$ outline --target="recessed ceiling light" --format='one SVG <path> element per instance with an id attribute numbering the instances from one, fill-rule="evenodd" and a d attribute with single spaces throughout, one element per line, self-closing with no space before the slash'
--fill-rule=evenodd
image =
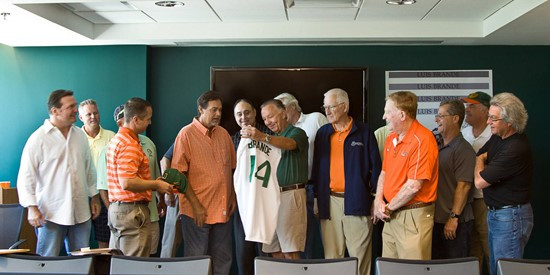
<path id="1" fill-rule="evenodd" d="M 410 5 L 416 3 L 416 0 L 387 0 L 386 3 L 392 5 Z"/>
<path id="2" fill-rule="evenodd" d="M 155 5 L 162 7 L 179 7 L 184 6 L 184 3 L 179 1 L 157 1 L 159 2 L 155 2 Z"/>

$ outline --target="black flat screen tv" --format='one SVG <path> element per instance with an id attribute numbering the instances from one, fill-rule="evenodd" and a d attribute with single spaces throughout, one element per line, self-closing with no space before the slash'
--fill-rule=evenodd
<path id="1" fill-rule="evenodd" d="M 320 112 L 323 104 L 323 94 L 333 88 L 341 88 L 347 92 L 350 100 L 350 115 L 355 119 L 366 122 L 367 112 L 366 108 L 367 104 L 368 68 L 316 68 L 308 67 L 304 68 L 292 67 L 285 68 L 281 67 L 276 68 L 228 67 L 211 67 L 211 90 L 217 91 L 221 95 L 223 107 L 221 124 L 231 135 L 239 130 L 233 115 L 233 106 L 238 99 L 245 98 L 253 102 L 257 110 L 257 121 L 261 121 L 260 106 L 265 101 L 273 98 L 281 93 L 286 92 L 293 94 L 297 99 L 304 113 Z"/>

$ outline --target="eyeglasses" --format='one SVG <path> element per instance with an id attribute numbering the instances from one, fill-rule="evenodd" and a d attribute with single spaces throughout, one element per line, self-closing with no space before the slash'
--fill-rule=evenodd
<path id="1" fill-rule="evenodd" d="M 444 117 L 450 116 L 454 116 L 450 114 L 446 115 L 440 114 L 436 114 L 435 117 L 436 118 L 440 119 Z"/>
<path id="2" fill-rule="evenodd" d="M 344 104 L 344 102 L 339 103 L 334 105 L 325 106 L 321 106 L 321 110 L 326 113 L 329 108 L 331 112 L 334 112 L 338 106 Z"/>
<path id="3" fill-rule="evenodd" d="M 502 118 L 497 118 L 493 116 L 489 116 L 488 120 L 489 119 L 492 123 L 499 121 L 504 119 Z"/>

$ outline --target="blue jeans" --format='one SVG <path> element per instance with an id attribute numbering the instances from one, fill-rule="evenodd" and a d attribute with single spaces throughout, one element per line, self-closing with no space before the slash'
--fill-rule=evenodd
<path id="1" fill-rule="evenodd" d="M 212 275 L 221 274 L 228 275 L 230 272 L 232 261 L 232 228 L 230 222 L 213 224 L 205 224 L 201 227 L 198 227 L 195 223 L 193 219 L 183 214 L 182 219 L 182 225 L 184 249 L 184 256 L 195 256 L 210 255 L 212 258 Z"/>
<path id="2" fill-rule="evenodd" d="M 78 224 L 69 226 L 65 225 L 61 225 L 48 221 L 41 227 L 37 228 L 37 248 L 36 253 L 41 256 L 59 256 L 61 250 L 61 246 L 64 242 L 67 253 L 86 247 L 89 247 L 89 243 L 91 231 L 91 218 L 85 222 Z"/>
<path id="3" fill-rule="evenodd" d="M 497 275 L 497 260 L 501 258 L 522 258 L 525 247 L 528 241 L 533 227 L 534 219 L 531 204 L 527 203 L 518 207 L 495 210 L 489 210 L 488 215 L 488 227 L 489 231 L 488 235 L 490 255 L 490 271 L 491 275 Z"/>

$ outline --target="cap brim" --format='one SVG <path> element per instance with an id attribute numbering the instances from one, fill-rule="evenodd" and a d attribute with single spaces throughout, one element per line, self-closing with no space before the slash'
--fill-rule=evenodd
<path id="1" fill-rule="evenodd" d="M 470 98 L 462 98 L 461 100 L 466 103 L 475 104 L 480 104 L 482 103 L 478 101 Z"/>

